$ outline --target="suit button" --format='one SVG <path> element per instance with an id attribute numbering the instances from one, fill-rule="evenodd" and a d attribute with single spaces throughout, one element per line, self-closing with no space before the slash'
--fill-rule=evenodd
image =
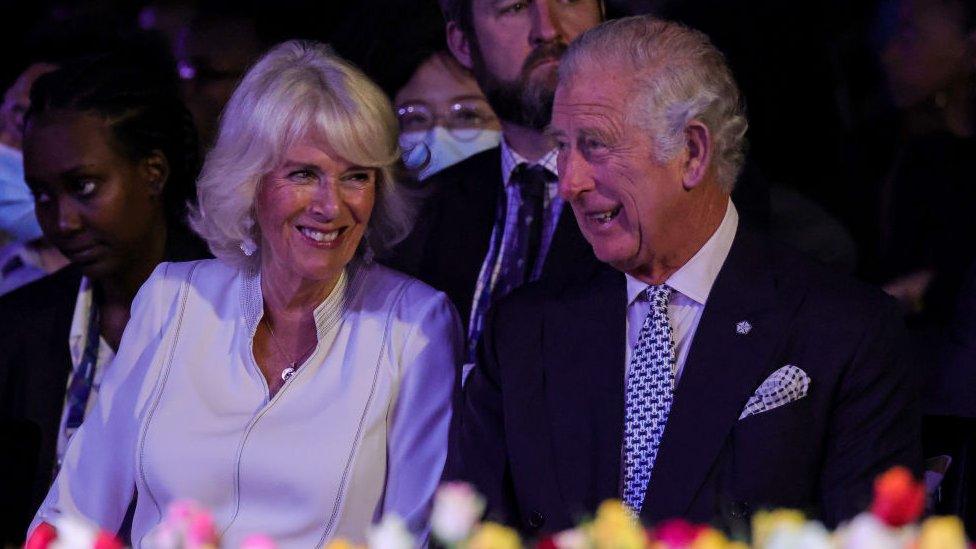
<path id="1" fill-rule="evenodd" d="M 529 514 L 528 521 L 529 526 L 535 529 L 541 528 L 545 523 L 545 518 L 541 512 L 534 511 Z"/>

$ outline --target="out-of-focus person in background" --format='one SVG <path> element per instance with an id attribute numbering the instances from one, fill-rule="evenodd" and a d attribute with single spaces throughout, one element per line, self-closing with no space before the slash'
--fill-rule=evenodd
<path id="1" fill-rule="evenodd" d="M 361 541 L 370 523 L 394 512 L 424 544 L 430 505 L 446 457 L 451 393 L 462 346 L 459 320 L 447 297 L 415 280 L 372 262 L 370 257 L 409 230 L 410 216 L 392 174 L 399 163 L 396 120 L 387 96 L 363 74 L 318 43 L 290 41 L 273 48 L 249 70 L 224 111 L 218 136 L 202 170 L 191 222 L 218 259 L 189 263 L 166 263 L 157 268 L 140 291 L 113 368 L 103 382 L 101 398 L 69 446 L 59 474 L 35 518 L 34 526 L 65 513 L 76 513 L 112 532 L 119 529 L 132 503 L 131 543 L 139 547 L 162 518 L 159 511 L 178 499 L 191 498 L 212 510 L 224 544 L 236 547 L 250 533 L 263 532 L 287 547 L 320 547 L 334 536 Z"/>
<path id="2" fill-rule="evenodd" d="M 204 148 L 210 148 L 215 138 L 220 114 L 246 70 L 257 58 L 264 47 L 257 34 L 256 22 L 245 13 L 239 13 L 228 9 L 228 4 L 220 4 L 224 9 L 199 9 L 185 27 L 174 36 L 175 40 L 172 47 L 182 85 L 183 96 L 198 128 Z"/>
<path id="3" fill-rule="evenodd" d="M 498 145 L 501 137 L 501 125 L 470 70 L 465 68 L 448 52 L 443 19 L 436 0 L 366 0 L 345 20 L 332 42 L 341 54 L 355 63 L 382 88 L 393 101 L 401 129 L 400 143 L 409 177 L 402 182 L 413 187 L 414 180 L 423 182 L 415 196 L 422 202 L 437 190 L 426 182 L 432 175 L 473 155 Z"/>
<path id="4" fill-rule="evenodd" d="M 174 75 L 145 66 L 145 60 L 128 55 L 108 54 L 66 64 L 63 68 L 39 78 L 33 89 L 23 138 L 25 178 L 33 195 L 38 220 L 46 238 L 70 260 L 70 266 L 1 297 L 0 306 L 0 435 L 4 449 L 0 471 L 0 500 L 13 511 L 5 539 L 14 543 L 21 542 L 30 518 L 47 491 L 70 440 L 97 401 L 103 379 L 112 368 L 137 290 L 161 261 L 205 257 L 205 248 L 184 224 L 187 201 L 192 197 L 200 159 L 192 118 L 179 99 Z"/>
<path id="5" fill-rule="evenodd" d="M 878 4 L 874 23 L 876 52 L 885 78 L 886 90 L 894 109 L 887 116 L 874 120 L 871 128 L 855 136 L 849 222 L 862 250 L 861 276 L 881 286 L 903 304 L 912 325 L 927 324 L 944 325 L 950 316 L 967 267 L 976 256 L 976 218 L 971 214 L 976 201 L 973 175 L 976 170 L 976 143 L 974 139 L 974 107 L 976 103 L 976 6 L 964 0 L 884 0 Z"/>
<path id="6" fill-rule="evenodd" d="M 0 110 L 0 242 L 5 240 L 9 243 L 0 249 L 0 295 L 4 294 L 65 266 L 67 261 L 58 251 L 45 240 L 34 213 L 34 200 L 24 180 L 22 145 L 24 115 L 30 105 L 30 89 L 36 79 L 44 74 L 55 70 L 56 66 L 46 63 L 34 63 L 29 66 L 6 92 Z"/>
<path id="7" fill-rule="evenodd" d="M 470 71 L 461 66 L 445 49 L 432 54 L 420 64 L 408 82 L 398 90 L 394 100 L 401 131 L 400 144 L 405 153 L 405 162 L 408 168 L 418 167 L 417 179 L 422 180 L 475 154 L 498 146 L 501 138 L 501 127 L 499 122 Z"/>

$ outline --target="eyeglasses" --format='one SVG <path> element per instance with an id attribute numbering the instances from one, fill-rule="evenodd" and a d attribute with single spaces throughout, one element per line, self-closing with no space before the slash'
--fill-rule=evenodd
<path id="1" fill-rule="evenodd" d="M 487 127 L 496 122 L 497 118 L 484 100 L 471 99 L 455 102 L 450 105 L 446 114 L 437 113 L 428 103 L 416 102 L 404 104 L 397 108 L 397 115 L 402 133 L 413 132 L 427 132 L 440 122 L 455 138 L 462 141 L 473 140 Z"/>

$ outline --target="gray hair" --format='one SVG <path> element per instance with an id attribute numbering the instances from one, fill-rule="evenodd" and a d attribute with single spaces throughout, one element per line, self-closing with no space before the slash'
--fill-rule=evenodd
<path id="1" fill-rule="evenodd" d="M 388 97 L 361 72 L 320 43 L 292 40 L 273 47 L 249 70 L 233 94 L 222 114 L 217 142 L 207 156 L 197 184 L 197 205 L 191 206 L 190 225 L 206 241 L 213 255 L 227 263 L 241 267 L 256 266 L 259 255 L 246 256 L 241 249 L 260 241 L 259 227 L 255 224 L 254 203 L 257 188 L 264 176 L 280 166 L 289 147 L 310 135 L 322 138 L 347 162 L 378 169 L 376 204 L 358 254 L 381 253 L 404 237 L 411 227 L 411 211 L 393 174 L 399 170 L 398 126 Z"/>
<path id="2" fill-rule="evenodd" d="M 634 16 L 606 22 L 585 32 L 571 44 L 559 67 L 560 84 L 564 85 L 585 67 L 613 66 L 614 61 L 623 67 L 616 67 L 634 75 L 635 98 L 632 104 L 636 121 L 653 135 L 655 160 L 662 163 L 672 159 L 684 143 L 684 131 L 690 120 L 699 120 L 708 128 L 714 145 L 712 163 L 717 183 L 727 192 L 731 192 L 743 164 L 746 144 L 745 135 L 748 125 L 739 91 L 724 57 L 705 34 L 677 23 L 660 20 L 649 16 Z"/>

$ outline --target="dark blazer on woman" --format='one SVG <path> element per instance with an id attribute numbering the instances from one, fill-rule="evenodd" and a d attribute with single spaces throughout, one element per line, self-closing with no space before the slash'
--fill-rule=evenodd
<path id="1" fill-rule="evenodd" d="M 71 365 L 68 338 L 82 275 L 78 268 L 70 266 L 0 297 L 0 418 L 0 524 L 5 545 L 20 543 L 34 512 L 44 497 L 53 478 L 59 427 Z"/>

